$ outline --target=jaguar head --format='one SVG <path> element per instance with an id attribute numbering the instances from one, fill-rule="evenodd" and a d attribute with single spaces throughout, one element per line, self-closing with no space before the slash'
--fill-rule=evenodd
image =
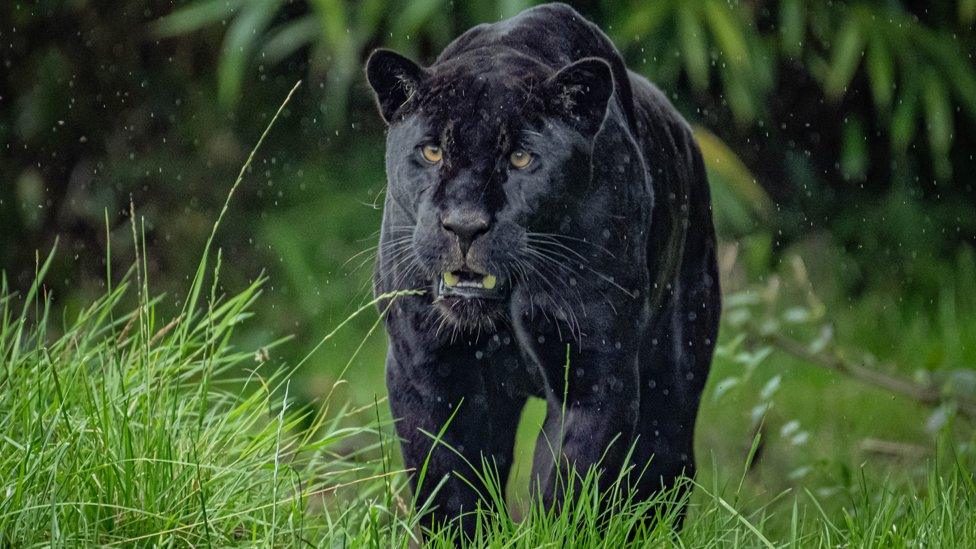
<path id="1" fill-rule="evenodd" d="M 389 234 L 406 259 L 399 265 L 414 269 L 428 284 L 441 315 L 461 327 L 476 328 L 504 314 L 513 288 L 530 288 L 540 307 L 557 303 L 560 285 L 570 284 L 565 266 L 579 261 L 568 239 L 566 224 L 587 214 L 582 197 L 590 180 L 593 140 L 604 118 L 614 86 L 608 63 L 596 58 L 583 59 L 556 70 L 510 49 L 481 48 L 423 67 L 392 51 L 378 49 L 370 58 L 365 69 L 383 118 L 388 125 L 386 158 L 388 206 L 398 208 L 399 225 L 389 227 Z"/>

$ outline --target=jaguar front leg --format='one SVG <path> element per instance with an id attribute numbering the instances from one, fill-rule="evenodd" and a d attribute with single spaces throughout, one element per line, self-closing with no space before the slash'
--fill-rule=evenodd
<path id="1" fill-rule="evenodd" d="M 400 336 L 391 342 L 386 371 L 390 403 L 405 465 L 410 472 L 410 481 L 419 508 L 427 508 L 428 514 L 421 523 L 434 529 L 449 525 L 457 526 L 468 539 L 475 533 L 477 509 L 493 508 L 497 501 L 495 490 L 503 488 L 512 464 L 515 435 L 521 410 L 527 397 L 523 393 L 507 390 L 497 378 L 497 365 L 514 359 L 515 351 L 502 349 L 478 359 L 466 341 L 445 345 L 432 341 L 394 311 L 388 320 L 388 326 Z M 499 486 L 490 485 L 496 479 Z"/>
<path id="2" fill-rule="evenodd" d="M 639 411 L 639 396 L 636 340 L 632 338 L 616 339 L 597 337 L 573 341 L 560 338 L 556 330 L 545 330 L 548 334 L 525 330 L 524 335 L 533 337 L 522 344 L 531 349 L 530 354 L 544 372 L 547 388 L 547 416 L 536 445 L 532 477 L 534 487 L 546 505 L 559 505 L 567 495 L 568 486 L 579 487 L 581 479 L 593 469 L 599 475 L 598 489 L 602 492 L 610 488 L 624 467 L 633 443 L 636 423 Z"/>

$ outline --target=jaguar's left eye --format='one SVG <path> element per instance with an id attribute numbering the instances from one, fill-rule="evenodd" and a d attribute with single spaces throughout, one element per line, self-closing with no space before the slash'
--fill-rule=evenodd
<path id="1" fill-rule="evenodd" d="M 437 163 L 441 161 L 443 157 L 443 150 L 439 145 L 429 143 L 424 145 L 421 150 L 422 155 L 427 162 L 432 163 Z"/>
<path id="2" fill-rule="evenodd" d="M 509 159 L 512 166 L 517 169 L 523 169 L 529 166 L 533 160 L 532 154 L 526 151 L 520 149 L 512 152 Z"/>

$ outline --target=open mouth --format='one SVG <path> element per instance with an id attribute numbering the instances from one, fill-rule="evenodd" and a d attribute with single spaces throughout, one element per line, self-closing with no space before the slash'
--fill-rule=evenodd
<path id="1" fill-rule="evenodd" d="M 476 298 L 487 299 L 502 299 L 504 295 L 504 286 L 495 275 L 477 273 L 467 270 L 454 271 L 442 273 L 438 286 L 438 294 L 443 297 L 458 297 L 466 299 Z"/>

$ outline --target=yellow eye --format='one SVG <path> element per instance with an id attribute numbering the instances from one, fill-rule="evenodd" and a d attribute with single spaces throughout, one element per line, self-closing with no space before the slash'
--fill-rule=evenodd
<path id="1" fill-rule="evenodd" d="M 422 147 L 422 154 L 425 160 L 431 163 L 437 163 L 441 161 L 443 157 L 443 152 L 442 148 L 435 144 L 427 144 Z"/>
<path id="2" fill-rule="evenodd" d="M 532 163 L 533 157 L 531 154 L 523 150 L 516 150 L 510 154 L 510 164 L 517 169 L 523 169 L 527 167 Z"/>

